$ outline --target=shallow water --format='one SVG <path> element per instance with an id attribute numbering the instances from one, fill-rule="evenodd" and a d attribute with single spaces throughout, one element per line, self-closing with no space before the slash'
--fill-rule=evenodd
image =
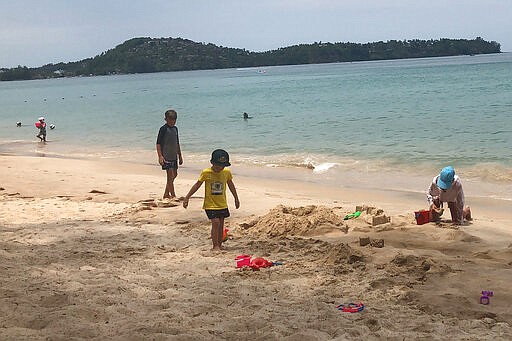
<path id="1" fill-rule="evenodd" d="M 207 163 L 212 149 L 223 148 L 230 152 L 235 165 L 257 165 L 262 173 L 263 167 L 304 168 L 300 174 L 309 181 L 322 181 L 338 186 L 360 186 L 401 190 L 423 191 L 432 177 L 445 165 L 452 164 L 475 195 L 512 199 L 512 54 L 506 54 L 349 63 L 164 73 L 12 82 L 0 82 L 0 153 L 47 156 L 114 158 L 133 162 L 156 163 L 154 148 L 158 128 L 163 124 L 163 112 L 171 107 L 177 110 L 180 139 L 186 162 Z M 48 144 L 37 143 L 34 121 L 43 114 L 57 128 L 48 132 Z M 242 112 L 248 112 L 253 118 L 246 120 L 242 119 Z M 16 121 L 21 121 L 24 126 L 17 128 Z"/>

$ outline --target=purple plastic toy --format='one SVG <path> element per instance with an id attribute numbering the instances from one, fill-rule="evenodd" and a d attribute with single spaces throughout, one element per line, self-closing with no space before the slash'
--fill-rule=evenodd
<path id="1" fill-rule="evenodd" d="M 480 298 L 480 304 L 487 305 L 490 303 L 490 297 L 494 296 L 493 295 L 493 291 L 483 291 L 481 292 L 482 296 Z"/>

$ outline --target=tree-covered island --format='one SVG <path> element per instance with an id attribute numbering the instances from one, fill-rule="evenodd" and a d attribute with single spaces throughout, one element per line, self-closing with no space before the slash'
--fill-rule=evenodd
<path id="1" fill-rule="evenodd" d="M 8 69 L 4 68 L 0 69 L 0 81 L 24 80 L 66 77 L 159 72 L 232 68 L 343 62 L 432 57 L 500 53 L 501 49 L 500 44 L 494 41 L 489 42 L 478 37 L 472 40 L 462 39 L 415 40 L 391 40 L 386 42 L 360 43 L 340 43 L 316 42 L 312 44 L 301 44 L 263 52 L 252 52 L 245 49 L 231 48 L 196 42 L 181 38 L 134 38 L 94 57 L 75 62 L 49 64 L 34 68 L 23 66 Z"/>

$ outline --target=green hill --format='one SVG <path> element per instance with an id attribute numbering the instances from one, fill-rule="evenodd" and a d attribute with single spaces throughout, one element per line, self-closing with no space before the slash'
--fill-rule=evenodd
<path id="1" fill-rule="evenodd" d="M 99 75 L 141 73 L 230 68 L 282 65 L 361 61 L 463 55 L 500 53 L 500 44 L 494 41 L 488 42 L 478 37 L 472 40 L 461 39 L 411 40 L 364 43 L 325 43 L 301 44 L 264 52 L 253 52 L 242 49 L 230 48 L 197 42 L 180 38 L 133 38 L 97 56 L 76 62 L 49 64 L 35 68 L 20 67 L 9 69 L 0 69 L 0 80 L 22 80 L 48 78 Z"/>

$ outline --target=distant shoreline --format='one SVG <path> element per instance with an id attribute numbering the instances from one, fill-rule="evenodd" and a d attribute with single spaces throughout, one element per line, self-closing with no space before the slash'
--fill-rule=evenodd
<path id="1" fill-rule="evenodd" d="M 501 53 L 501 45 L 494 41 L 485 41 L 480 37 L 470 40 L 464 39 L 392 40 L 367 43 L 319 42 L 289 46 L 270 51 L 256 52 L 236 48 L 220 47 L 213 44 L 204 44 L 181 38 L 152 38 L 143 37 L 130 39 L 112 49 L 93 57 L 74 62 L 51 64 L 33 68 L 22 66 L 14 68 L 0 68 L 0 81 L 26 80 L 70 77 L 146 73 L 237 68 L 264 67 L 284 65 L 297 65 L 329 63 L 439 57 Z"/>

